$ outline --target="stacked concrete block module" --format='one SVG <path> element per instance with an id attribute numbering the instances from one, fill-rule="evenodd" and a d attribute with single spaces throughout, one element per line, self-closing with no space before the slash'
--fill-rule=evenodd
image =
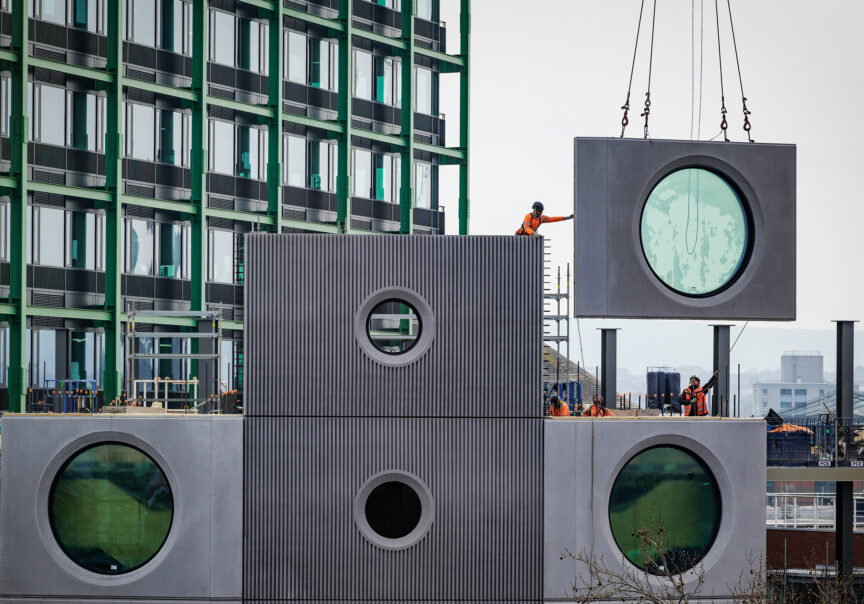
<path id="1" fill-rule="evenodd" d="M 542 243 L 525 237 L 374 237 L 284 236 L 248 235 L 248 398 L 244 428 L 245 499 L 244 598 L 252 600 L 489 601 L 529 602 L 542 600 L 543 428 L 538 384 L 542 365 Z M 384 301 L 400 301 L 413 310 L 417 324 L 412 347 L 404 352 L 377 348 L 368 317 Z M 392 534 L 379 526 L 388 483 L 418 506 L 406 534 Z"/>

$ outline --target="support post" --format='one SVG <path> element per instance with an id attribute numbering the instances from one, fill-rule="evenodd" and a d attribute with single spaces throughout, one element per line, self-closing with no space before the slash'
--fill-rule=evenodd
<path id="1" fill-rule="evenodd" d="M 191 129 L 191 201 L 197 208 L 196 214 L 192 217 L 191 282 L 191 310 L 204 310 L 206 305 L 207 251 L 207 174 L 208 166 L 207 143 L 207 79 L 208 47 L 208 2 L 194 2 L 193 7 L 193 65 L 192 90 L 198 94 L 198 100 L 192 104 Z"/>
<path id="2" fill-rule="evenodd" d="M 837 321 L 837 400 L 836 413 L 840 427 L 837 434 L 845 434 L 844 423 L 852 419 L 854 414 L 853 409 L 854 321 Z M 835 552 L 838 573 L 851 577 L 853 569 L 853 545 L 854 511 L 853 482 L 839 481 L 836 484 L 835 511 Z"/>
<path id="3" fill-rule="evenodd" d="M 414 10 L 415 0 L 402 0 L 402 15 L 401 38 L 405 45 L 405 49 L 402 54 L 401 99 L 401 135 L 404 145 L 401 151 L 400 170 L 400 233 L 409 234 L 413 232 L 414 186 L 414 74 Z"/>
<path id="4" fill-rule="evenodd" d="M 459 235 L 467 235 L 469 231 L 470 206 L 469 173 L 469 159 L 470 79 L 470 43 L 471 21 L 471 0 L 461 0 L 460 25 L 460 54 L 464 61 L 464 66 L 460 76 L 460 146 L 464 153 L 464 157 L 459 167 Z"/>
<path id="5" fill-rule="evenodd" d="M 349 233 L 351 228 L 351 162 L 352 130 L 353 58 L 352 51 L 353 23 L 352 14 L 353 0 L 339 0 L 339 21 L 343 28 L 339 36 L 338 61 L 338 121 L 345 129 L 338 138 L 337 179 L 337 225 L 340 232 Z"/>
<path id="6" fill-rule="evenodd" d="M 12 0 L 12 49 L 18 56 L 17 62 L 12 65 L 11 98 L 11 176 L 17 180 L 17 187 L 10 191 L 10 302 L 14 308 L 14 313 L 10 318 L 10 347 L 8 384 L 9 408 L 11 412 L 26 412 L 26 401 L 29 382 L 27 369 L 28 363 L 26 356 L 27 318 L 28 312 L 26 287 L 28 231 L 29 227 L 27 215 L 27 144 L 29 136 L 28 119 L 28 77 L 29 51 L 27 5 L 26 0 Z"/>
<path id="7" fill-rule="evenodd" d="M 608 409 L 617 409 L 617 394 L 616 390 L 617 364 L 617 334 L 618 328 L 601 328 L 601 381 L 602 389 L 601 393 Z"/>
<path id="8" fill-rule="evenodd" d="M 122 277 L 124 253 L 121 247 L 123 223 L 122 192 L 122 166 L 124 151 L 122 131 L 124 102 L 123 97 L 123 39 L 123 19 L 120 3 L 108 3 L 107 67 L 114 80 L 108 87 L 106 114 L 107 127 L 106 138 L 106 188 L 111 195 L 111 199 L 106 206 L 106 243 L 105 308 L 111 315 L 105 326 L 105 360 L 103 382 L 105 404 L 120 397 L 123 390 L 121 366 L 123 365 L 121 341 L 122 329 L 120 318 L 122 311 Z"/>
<path id="9" fill-rule="evenodd" d="M 713 390 L 712 401 L 712 412 L 714 416 L 729 417 L 730 387 L 730 373 L 729 369 L 730 353 L 730 332 L 731 325 L 712 325 L 713 329 L 713 371 L 719 371 Z"/>
<path id="10" fill-rule="evenodd" d="M 283 156 L 282 79 L 284 72 L 283 6 L 283 2 L 278 2 L 270 14 L 268 47 L 269 53 L 269 89 L 268 104 L 274 114 L 268 125 L 268 156 L 267 175 L 268 197 L 268 212 L 274 220 L 273 232 L 282 233 L 282 175 L 283 169 L 282 160 Z"/>

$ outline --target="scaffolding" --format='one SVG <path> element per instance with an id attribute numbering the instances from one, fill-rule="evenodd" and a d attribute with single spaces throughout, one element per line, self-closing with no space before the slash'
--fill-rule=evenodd
<path id="1" fill-rule="evenodd" d="M 384 145 L 401 154 L 399 209 L 400 233 L 414 232 L 414 153 L 434 154 L 441 165 L 456 165 L 459 169 L 458 233 L 467 235 L 469 216 L 469 93 L 471 0 L 460 0 L 460 53 L 450 54 L 421 45 L 415 37 L 415 0 L 402 0 L 400 36 L 388 36 L 354 25 L 354 0 L 339 0 L 338 11 L 305 11 L 280 0 L 237 0 L 268 20 L 268 101 L 263 105 L 211 95 L 208 83 L 209 3 L 202 0 L 192 2 L 192 74 L 190 87 L 172 86 L 142 78 L 125 69 L 123 1 L 106 1 L 106 68 L 89 67 L 31 50 L 27 0 L 11 0 L 11 46 L 0 49 L 0 68 L 11 71 L 10 172 L 0 176 L 0 193 L 10 196 L 10 292 L 8 302 L 0 305 L 0 318 L 10 324 L 8 393 L 10 412 L 24 411 L 28 384 L 26 342 L 28 317 L 47 317 L 62 320 L 81 320 L 105 328 L 104 401 L 117 399 L 122 391 L 121 335 L 128 317 L 123 310 L 121 245 L 124 205 L 178 213 L 191 219 L 191 310 L 207 310 L 207 219 L 216 218 L 257 224 L 277 234 L 287 229 L 309 232 L 351 233 L 351 140 L 361 137 Z M 76 308 L 37 306 L 27 301 L 28 191 L 91 201 L 106 211 L 104 303 L 101 308 Z M 28 80 L 31 69 L 42 69 L 92 82 L 92 88 L 107 91 L 105 152 L 106 186 L 90 188 L 32 180 L 28 173 Z M 458 73 L 460 101 L 459 147 L 445 147 L 414 139 L 414 111 L 401 111 L 400 132 L 388 134 L 355 127 L 351 100 L 354 40 L 386 46 L 394 56 L 402 57 L 402 106 L 413 107 L 415 98 L 414 57 L 433 61 L 442 73 Z M 126 194 L 123 184 L 124 146 L 123 142 L 124 88 L 178 100 L 191 110 L 191 194 L 188 200 L 153 199 Z M 207 148 L 208 112 L 212 107 L 245 113 L 268 125 L 267 210 L 260 213 L 211 207 L 207 200 Z M 283 125 L 311 128 L 338 142 L 336 223 L 309 222 L 285 217 L 282 206 Z M 284 46 L 283 25 L 289 19 L 325 29 L 338 39 L 338 118 L 328 120 L 288 112 L 283 102 Z M 154 324 L 194 327 L 194 321 L 160 314 L 147 319 Z M 242 345 L 234 366 L 242 384 Z M 242 330 L 239 321 L 224 321 L 223 329 Z"/>

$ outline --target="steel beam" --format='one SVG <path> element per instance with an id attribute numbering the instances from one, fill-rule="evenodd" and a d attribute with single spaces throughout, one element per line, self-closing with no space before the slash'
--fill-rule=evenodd
<path id="1" fill-rule="evenodd" d="M 715 372 L 719 371 L 713 390 L 712 398 L 713 416 L 729 417 L 730 395 L 730 373 L 729 369 L 730 353 L 730 331 L 731 325 L 713 325 L 713 367 Z"/>
<path id="2" fill-rule="evenodd" d="M 601 393 L 608 409 L 617 409 L 617 334 L 618 328 L 601 328 L 601 335 Z"/>
<path id="3" fill-rule="evenodd" d="M 108 318 L 105 328 L 105 360 L 103 380 L 104 401 L 116 400 L 122 394 L 122 327 L 121 323 L 122 305 L 122 279 L 124 251 L 121 246 L 123 222 L 122 197 L 122 169 L 124 142 L 121 134 L 124 114 L 123 86 L 122 41 L 123 23 L 122 9 L 119 3 L 108 2 L 108 27 L 107 54 L 108 72 L 113 80 L 108 89 L 107 107 L 106 158 L 107 171 L 106 180 L 106 192 L 110 197 L 106 204 L 106 241 L 105 308 Z"/>
<path id="4" fill-rule="evenodd" d="M 268 102 L 268 106 L 258 105 L 211 96 L 206 96 L 207 105 L 217 106 L 266 118 L 273 118 L 274 114 L 282 112 L 278 109 L 274 109 Z M 276 82 L 281 85 L 281 79 Z"/>
<path id="5" fill-rule="evenodd" d="M 282 181 L 283 167 L 282 163 L 283 151 L 283 121 L 282 100 L 284 66 L 283 39 L 283 5 L 280 0 L 277 8 L 271 13 L 269 21 L 269 38 L 268 42 L 269 56 L 268 102 L 271 115 L 268 125 L 268 156 L 267 175 L 268 197 L 268 216 L 273 222 L 273 230 L 277 233 L 282 233 Z"/>
<path id="6" fill-rule="evenodd" d="M 206 104 L 208 49 L 208 6 L 206 2 L 195 2 L 192 9 L 193 15 L 193 47 L 192 58 L 193 68 L 192 89 L 199 99 L 192 105 L 191 126 L 191 202 L 198 209 L 191 222 L 192 249 L 191 254 L 191 309 L 196 310 L 204 310 L 206 306 L 207 248 L 207 195 L 206 190 L 208 163 L 207 144 L 208 125 Z"/>
<path id="7" fill-rule="evenodd" d="M 28 8 L 26 0 L 12 0 L 12 50 L 19 58 L 12 67 L 11 90 L 11 163 L 10 176 L 17 181 L 17 187 L 10 191 L 10 291 L 9 302 L 13 305 L 15 312 L 10 321 L 10 346 L 8 383 L 9 409 L 13 412 L 26 412 L 26 397 L 28 382 L 26 350 L 27 320 L 28 313 L 26 284 L 28 235 L 29 227 L 27 217 L 27 198 L 28 182 L 27 178 L 28 106 Z"/>
<path id="8" fill-rule="evenodd" d="M 402 0 L 402 12 L 401 35 L 406 48 L 402 51 L 401 104 L 401 129 L 400 134 L 403 141 L 400 164 L 400 233 L 409 234 L 413 232 L 414 180 L 414 100 L 415 91 L 414 82 L 414 62 L 415 58 L 414 27 L 415 0 Z"/>
<path id="9" fill-rule="evenodd" d="M 352 14 L 353 0 L 339 0 L 339 20 L 340 24 L 338 58 L 339 62 L 338 95 L 338 121 L 343 130 L 338 138 L 337 221 L 340 231 L 346 233 L 350 231 L 351 195 L 351 170 L 352 120 L 353 69 L 352 38 L 353 29 Z"/>
<path id="10" fill-rule="evenodd" d="M 471 22 L 471 0 L 461 0 L 460 25 L 460 31 L 461 57 L 464 62 L 460 75 L 460 146 L 464 155 L 459 168 L 459 235 L 465 235 L 469 234 L 470 208 L 469 151 L 470 125 L 470 44 Z"/>
<path id="11" fill-rule="evenodd" d="M 841 422 L 852 420 L 854 415 L 853 383 L 854 363 L 854 321 L 837 321 L 837 355 L 836 415 Z M 835 511 L 835 550 L 838 573 L 851 577 L 853 566 L 854 496 L 853 481 L 836 481 Z"/>

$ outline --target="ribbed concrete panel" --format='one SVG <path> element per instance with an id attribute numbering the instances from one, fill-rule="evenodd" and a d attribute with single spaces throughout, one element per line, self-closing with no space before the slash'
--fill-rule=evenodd
<path id="1" fill-rule="evenodd" d="M 247 244 L 247 415 L 313 416 L 322 414 L 342 416 L 535 417 L 540 414 L 542 351 L 542 241 L 524 237 L 401 237 L 249 234 Z M 434 315 L 436 337 L 423 357 L 404 367 L 390 367 L 375 361 L 362 351 L 355 336 L 355 319 L 362 304 L 373 292 L 389 287 L 406 288 L 424 298 Z"/>
<path id="2" fill-rule="evenodd" d="M 529 601 L 542 599 L 542 532 L 543 454 L 542 419 L 313 418 L 245 418 L 245 499 L 244 598 L 278 600 L 390 600 Z M 427 485 L 434 503 L 434 518 L 428 534 L 411 548 L 390 552 L 370 543 L 361 533 L 354 521 L 355 496 L 369 477 L 388 470 L 411 472 Z"/>

